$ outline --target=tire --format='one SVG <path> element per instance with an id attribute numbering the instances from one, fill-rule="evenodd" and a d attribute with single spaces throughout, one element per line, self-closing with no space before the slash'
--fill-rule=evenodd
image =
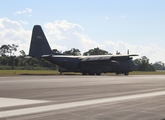
<path id="1" fill-rule="evenodd" d="M 124 75 L 128 76 L 130 74 L 127 72 L 125 72 Z"/>
<path id="2" fill-rule="evenodd" d="M 119 75 L 121 73 L 117 72 L 116 71 L 116 75 Z"/>
<path id="3" fill-rule="evenodd" d="M 88 75 L 96 75 L 93 73 L 88 73 Z"/>
<path id="4" fill-rule="evenodd" d="M 82 75 L 87 75 L 87 73 L 82 73 Z"/>
<path id="5" fill-rule="evenodd" d="M 101 75 L 101 73 L 96 73 L 96 75 Z"/>

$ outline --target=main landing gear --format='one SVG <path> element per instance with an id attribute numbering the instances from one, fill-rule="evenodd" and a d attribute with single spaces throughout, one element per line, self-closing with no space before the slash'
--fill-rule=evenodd
<path id="1" fill-rule="evenodd" d="M 101 73 L 82 73 L 82 75 L 101 75 Z"/>
<path id="2" fill-rule="evenodd" d="M 130 74 L 127 72 L 125 72 L 124 75 L 128 76 Z"/>
<path id="3" fill-rule="evenodd" d="M 128 76 L 129 74 L 129 72 L 125 72 L 124 75 Z M 122 73 L 116 72 L 116 75 L 118 75 Z"/>

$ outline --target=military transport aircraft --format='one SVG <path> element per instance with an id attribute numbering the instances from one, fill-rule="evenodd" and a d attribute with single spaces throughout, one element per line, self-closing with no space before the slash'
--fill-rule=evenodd
<path id="1" fill-rule="evenodd" d="M 59 72 L 80 72 L 84 75 L 100 75 L 101 73 L 114 72 L 117 74 L 123 74 L 128 75 L 130 71 L 137 70 L 138 68 L 138 66 L 132 61 L 132 57 L 130 56 L 139 56 L 135 54 L 129 55 L 103 55 L 75 56 L 70 56 L 57 53 L 56 53 L 52 51 L 44 33 L 40 25 L 35 25 L 32 32 L 31 43 L 30 45 L 29 56 L 43 58 L 55 64 L 60 66 Z"/>

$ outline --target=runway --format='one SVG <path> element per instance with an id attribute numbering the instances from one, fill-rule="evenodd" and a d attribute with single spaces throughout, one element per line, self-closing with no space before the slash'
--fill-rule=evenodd
<path id="1" fill-rule="evenodd" d="M 29 76 L 7 77 L 0 77 L 0 119 L 15 120 L 62 120 L 74 119 L 77 120 L 130 120 L 134 119 L 147 120 L 165 120 L 165 75 L 141 75 L 119 76 L 82 76 L 72 75 L 64 76 Z"/>

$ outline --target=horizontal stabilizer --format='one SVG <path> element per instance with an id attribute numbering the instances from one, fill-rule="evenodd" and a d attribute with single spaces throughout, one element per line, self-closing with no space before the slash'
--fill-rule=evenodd
<path id="1" fill-rule="evenodd" d="M 45 58 L 48 57 L 52 57 L 52 54 L 48 55 L 42 55 L 41 57 Z"/>

